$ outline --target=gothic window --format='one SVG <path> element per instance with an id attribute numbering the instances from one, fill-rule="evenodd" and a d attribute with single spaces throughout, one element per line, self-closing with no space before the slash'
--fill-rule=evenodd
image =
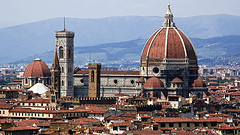
<path id="1" fill-rule="evenodd" d="M 71 68 L 72 67 L 68 68 L 68 73 L 71 73 L 72 72 Z"/>
<path id="2" fill-rule="evenodd" d="M 68 81 L 68 86 L 71 86 L 72 85 L 71 81 Z"/>
<path id="3" fill-rule="evenodd" d="M 91 73 L 91 82 L 94 82 L 94 70 L 92 70 Z"/>
<path id="4" fill-rule="evenodd" d="M 59 57 L 62 58 L 63 58 L 63 47 L 61 47 L 63 46 L 59 47 Z"/>
<path id="5" fill-rule="evenodd" d="M 62 86 L 64 86 L 64 81 L 62 79 Z"/>
<path id="6" fill-rule="evenodd" d="M 25 78 L 25 84 L 28 84 L 28 78 Z"/>
<path id="7" fill-rule="evenodd" d="M 64 67 L 62 67 L 62 71 L 60 72 L 64 73 Z"/>
<path id="8" fill-rule="evenodd" d="M 68 58 L 71 58 L 71 50 L 69 48 L 68 53 Z"/>

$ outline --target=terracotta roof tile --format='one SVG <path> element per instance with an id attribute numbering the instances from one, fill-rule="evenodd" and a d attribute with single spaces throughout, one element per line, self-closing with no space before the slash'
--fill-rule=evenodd
<path id="1" fill-rule="evenodd" d="M 195 51 L 193 46 L 191 42 L 187 36 L 180 30 L 176 28 L 176 30 L 173 28 L 169 28 L 167 38 L 167 49 L 164 48 L 166 48 L 165 46 L 166 40 L 167 28 L 161 28 L 155 32 L 149 39 L 145 45 L 144 50 L 143 48 L 141 59 L 163 59 L 165 58 L 165 54 L 167 54 L 166 58 L 175 59 L 183 59 L 186 57 L 192 60 L 196 60 L 197 59 Z M 186 50 L 187 56 L 185 56 L 185 52 L 184 47 Z M 182 42 L 183 40 L 183 44 Z"/>
<path id="2" fill-rule="evenodd" d="M 140 83 L 144 83 L 145 81 L 143 77 L 140 77 L 136 82 Z"/>
<path id="3" fill-rule="evenodd" d="M 51 77 L 50 69 L 48 67 L 43 61 L 39 60 L 35 60 L 33 61 L 27 66 L 23 75 L 23 77 Z"/>
<path id="4" fill-rule="evenodd" d="M 23 126 L 20 126 L 16 127 L 11 127 L 3 130 L 6 131 L 17 131 L 30 130 L 38 130 L 41 128 L 39 127 L 31 127 Z"/>
<path id="5" fill-rule="evenodd" d="M 183 81 L 179 78 L 178 77 L 174 78 L 171 82 L 178 83 L 182 83 Z"/>
<path id="6" fill-rule="evenodd" d="M 148 79 L 144 85 L 144 88 L 159 88 L 164 87 L 163 83 L 159 78 L 155 77 L 152 77 Z"/>

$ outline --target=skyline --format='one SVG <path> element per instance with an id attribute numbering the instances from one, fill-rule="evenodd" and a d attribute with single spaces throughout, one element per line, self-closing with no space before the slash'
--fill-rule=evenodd
<path id="1" fill-rule="evenodd" d="M 75 18 L 102 18 L 118 16 L 162 16 L 165 14 L 169 0 L 113 0 L 115 1 L 109 0 L 87 0 L 89 1 L 84 0 L 78 1 L 80 0 L 51 0 L 53 1 L 43 0 L 39 1 L 23 0 L 20 1 L 16 0 L 6 1 L 0 0 L 1 4 L 0 13 L 1 11 L 0 17 L 3 19 L 0 23 L 0 28 L 1 28 L 39 21 L 54 18 L 60 17 Z M 203 0 L 199 1 L 195 0 L 183 0 L 179 1 L 170 1 L 172 11 L 175 17 L 188 17 L 202 15 L 226 14 L 239 16 L 240 11 L 238 7 L 240 4 L 240 0 L 231 0 L 231 2 L 224 0 Z"/>

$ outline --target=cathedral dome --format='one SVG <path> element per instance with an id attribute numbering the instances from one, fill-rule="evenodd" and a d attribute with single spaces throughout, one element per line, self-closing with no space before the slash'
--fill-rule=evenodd
<path id="1" fill-rule="evenodd" d="M 193 46 L 191 42 L 187 36 L 179 29 L 175 27 L 162 27 L 153 34 L 149 39 L 145 45 L 144 50 L 143 48 L 141 59 L 157 59 L 161 60 L 166 59 L 183 59 L 187 58 L 191 60 L 195 60 L 197 59 L 195 51 Z"/>
<path id="2" fill-rule="evenodd" d="M 182 59 L 197 60 L 196 54 L 193 45 L 187 36 L 179 29 L 175 27 L 175 23 L 173 21 L 173 15 L 170 9 L 170 5 L 169 4 L 168 10 L 165 16 L 165 22 L 164 22 L 162 27 L 155 32 L 148 40 L 142 52 L 141 59 L 142 60 L 155 60 L 174 59 Z"/>
<path id="3" fill-rule="evenodd" d="M 195 79 L 192 85 L 192 87 L 195 87 L 193 88 L 198 87 L 206 87 L 206 85 L 204 81 L 199 77 L 196 79 Z"/>
<path id="4" fill-rule="evenodd" d="M 36 59 L 33 61 L 27 66 L 23 75 L 23 77 L 51 77 L 51 75 L 50 71 L 48 67 L 44 62 L 37 58 L 38 59 Z"/>
<path id="5" fill-rule="evenodd" d="M 144 85 L 144 88 L 159 88 L 164 87 L 164 86 L 163 82 L 158 78 L 156 77 L 152 77 L 148 79 Z"/>

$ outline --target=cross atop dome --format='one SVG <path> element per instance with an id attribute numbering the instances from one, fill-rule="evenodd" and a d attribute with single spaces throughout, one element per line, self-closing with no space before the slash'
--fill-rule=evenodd
<path id="1" fill-rule="evenodd" d="M 164 26 L 162 27 L 175 27 L 175 23 L 173 21 L 173 15 L 170 8 L 170 4 L 168 4 L 168 9 L 165 15 L 165 21 L 162 25 Z"/>

